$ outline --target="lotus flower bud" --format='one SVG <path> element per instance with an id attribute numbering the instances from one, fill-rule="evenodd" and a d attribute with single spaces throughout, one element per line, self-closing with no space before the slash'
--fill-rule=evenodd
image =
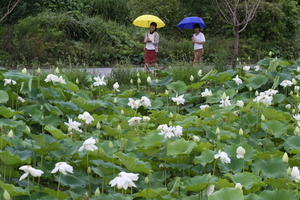
<path id="1" fill-rule="evenodd" d="M 287 172 L 288 175 L 291 175 L 291 171 L 292 171 L 290 167 L 288 167 Z"/>
<path id="2" fill-rule="evenodd" d="M 78 84 L 79 84 L 79 79 L 76 79 L 75 83 Z"/>
<path id="3" fill-rule="evenodd" d="M 115 97 L 113 101 L 115 104 L 118 102 L 117 98 Z"/>
<path id="4" fill-rule="evenodd" d="M 218 136 L 220 134 L 220 130 L 218 126 L 216 129 L 216 132 L 215 132 Z"/>
<path id="5" fill-rule="evenodd" d="M 261 118 L 261 120 L 264 121 L 266 120 L 264 115 L 262 113 Z"/>
<path id="6" fill-rule="evenodd" d="M 252 91 L 252 87 L 249 87 L 249 91 Z"/>
<path id="7" fill-rule="evenodd" d="M 155 81 L 156 85 L 158 83 L 158 79 L 156 79 Z"/>
<path id="8" fill-rule="evenodd" d="M 133 80 L 131 79 L 130 78 L 130 83 L 133 84 Z"/>
<path id="9" fill-rule="evenodd" d="M 194 135 L 193 138 L 193 139 L 195 142 L 199 142 L 200 140 L 200 138 L 199 137 Z"/>
<path id="10" fill-rule="evenodd" d="M 172 121 L 169 121 L 169 126 L 172 126 Z"/>
<path id="11" fill-rule="evenodd" d="M 30 128 L 27 126 L 26 125 L 25 132 L 25 133 L 30 134 L 31 132 Z"/>
<path id="12" fill-rule="evenodd" d="M 25 68 L 23 68 L 21 72 L 22 74 L 26 74 L 27 73 L 27 69 Z"/>
<path id="13" fill-rule="evenodd" d="M 294 89 L 295 92 L 298 92 L 300 89 L 300 87 L 299 86 L 295 86 Z"/>
<path id="14" fill-rule="evenodd" d="M 256 91 L 255 94 L 255 96 L 258 96 L 258 91 Z"/>
<path id="15" fill-rule="evenodd" d="M 292 82 L 295 86 L 297 83 L 297 82 L 293 77 Z"/>
<path id="16" fill-rule="evenodd" d="M 297 72 L 300 72 L 300 67 L 298 66 L 297 68 Z"/>
<path id="17" fill-rule="evenodd" d="M 218 141 L 222 140 L 221 139 L 220 135 L 218 135 L 217 138 Z"/>
<path id="18" fill-rule="evenodd" d="M 242 186 L 241 183 L 236 183 L 235 188 L 240 188 L 238 189 L 242 190 Z"/>
<path id="19" fill-rule="evenodd" d="M 269 51 L 269 55 L 270 57 L 274 54 L 273 53 L 272 51 Z"/>
<path id="20" fill-rule="evenodd" d="M 11 198 L 9 193 L 8 193 L 6 189 L 5 188 L 3 195 L 4 200 L 10 200 L 10 198 Z"/>
<path id="21" fill-rule="evenodd" d="M 89 197 L 88 192 L 85 192 L 84 194 L 87 199 Z"/>
<path id="22" fill-rule="evenodd" d="M 211 179 L 212 175 L 211 177 L 211 173 L 208 173 L 207 178 L 208 180 Z"/>
<path id="23" fill-rule="evenodd" d="M 147 78 L 147 82 L 150 83 L 151 83 L 151 77 L 148 76 Z"/>
<path id="24" fill-rule="evenodd" d="M 90 174 L 92 172 L 90 166 L 89 166 L 87 170 L 87 173 Z"/>
<path id="25" fill-rule="evenodd" d="M 56 74 L 60 73 L 60 71 L 58 67 L 57 66 L 54 73 Z"/>
<path id="26" fill-rule="evenodd" d="M 222 99 L 226 99 L 226 93 L 224 92 L 221 97 Z"/>
<path id="27" fill-rule="evenodd" d="M 120 146 L 119 150 L 121 151 L 125 150 L 128 140 L 129 139 L 121 138 L 120 141 Z"/>
<path id="28" fill-rule="evenodd" d="M 144 117 L 142 118 L 145 123 L 148 123 L 150 121 L 150 117 L 146 116 L 142 116 Z"/>
<path id="29" fill-rule="evenodd" d="M 168 95 L 169 95 L 169 91 L 167 90 L 165 90 L 165 94 Z"/>
<path id="30" fill-rule="evenodd" d="M 293 95 L 293 91 L 291 91 L 290 90 L 289 95 Z"/>
<path id="31" fill-rule="evenodd" d="M 294 133 L 295 135 L 299 135 L 300 133 L 300 128 L 297 126 L 295 129 Z"/>
<path id="32" fill-rule="evenodd" d="M 172 118 L 173 118 L 173 115 L 170 111 L 169 117 Z"/>
<path id="33" fill-rule="evenodd" d="M 14 133 L 12 129 L 8 132 L 7 136 L 10 138 L 13 138 L 14 137 Z"/>
<path id="34" fill-rule="evenodd" d="M 140 75 L 138 71 L 137 73 L 137 77 L 140 77 Z"/>
<path id="35" fill-rule="evenodd" d="M 98 130 L 101 129 L 101 126 L 99 122 L 97 122 L 96 127 Z"/>
<path id="36" fill-rule="evenodd" d="M 98 186 L 95 191 L 95 196 L 98 197 L 100 196 L 100 190 Z"/>
<path id="37" fill-rule="evenodd" d="M 111 140 L 108 145 L 110 149 L 111 147 L 111 150 L 114 146 Z"/>
<path id="38" fill-rule="evenodd" d="M 89 77 L 88 82 L 92 82 L 92 77 Z"/>
<path id="39" fill-rule="evenodd" d="M 282 158 L 282 160 L 284 163 L 288 163 L 289 159 L 289 158 L 286 152 L 285 152 Z"/>
<path id="40" fill-rule="evenodd" d="M 291 104 L 288 104 L 284 107 L 287 109 L 291 109 Z"/>
<path id="41" fill-rule="evenodd" d="M 198 76 L 201 77 L 202 76 L 202 72 L 201 68 L 198 72 Z"/>
<path id="42" fill-rule="evenodd" d="M 239 130 L 239 134 L 241 137 L 244 133 L 243 129 L 241 127 Z"/>
<path id="43" fill-rule="evenodd" d="M 215 185 L 213 184 L 211 185 L 209 185 L 206 191 L 208 197 L 209 196 L 214 192 Z"/>
<path id="44" fill-rule="evenodd" d="M 147 176 L 145 179 L 145 183 L 148 184 L 149 182 L 149 178 Z"/>
<path id="45" fill-rule="evenodd" d="M 39 67 L 36 71 L 37 74 L 38 72 L 38 75 L 41 71 L 41 69 Z"/>
<path id="46" fill-rule="evenodd" d="M 121 128 L 120 124 L 118 124 L 117 129 L 117 131 L 121 131 Z"/>
<path id="47" fill-rule="evenodd" d="M 141 83 L 141 79 L 139 77 L 137 80 L 138 85 L 139 84 Z"/>
<path id="48" fill-rule="evenodd" d="M 292 113 L 295 113 L 295 109 L 292 109 Z"/>
<path id="49" fill-rule="evenodd" d="M 192 74 L 190 77 L 190 81 L 193 82 L 194 78 Z"/>
<path id="50" fill-rule="evenodd" d="M 119 112 L 123 115 L 124 115 L 124 111 L 123 109 Z"/>

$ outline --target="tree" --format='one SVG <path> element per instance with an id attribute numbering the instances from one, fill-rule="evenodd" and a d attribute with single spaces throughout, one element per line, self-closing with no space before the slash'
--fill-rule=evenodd
<path id="1" fill-rule="evenodd" d="M 10 14 L 19 2 L 19 0 L 8 0 L 3 2 L 4 4 L 4 5 L 0 10 L 0 21 L 1 21 Z"/>
<path id="2" fill-rule="evenodd" d="M 262 0 L 212 0 L 216 9 L 219 14 L 220 18 L 226 23 L 232 26 L 232 30 L 234 38 L 234 53 L 232 67 L 236 67 L 236 64 L 238 56 L 239 48 L 239 41 L 240 33 L 247 27 L 248 23 L 252 20 L 255 15 L 261 1 Z"/>

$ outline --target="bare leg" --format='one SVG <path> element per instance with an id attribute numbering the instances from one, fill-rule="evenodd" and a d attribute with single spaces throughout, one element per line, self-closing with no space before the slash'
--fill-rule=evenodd
<path id="1" fill-rule="evenodd" d="M 144 70 L 147 72 L 150 71 L 149 68 L 149 63 L 145 62 L 144 66 Z"/>

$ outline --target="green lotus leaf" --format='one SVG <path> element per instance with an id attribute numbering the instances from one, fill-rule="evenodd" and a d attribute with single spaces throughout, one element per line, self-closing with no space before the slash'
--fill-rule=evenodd
<path id="1" fill-rule="evenodd" d="M 258 195 L 254 194 L 249 194 L 245 196 L 245 200 L 261 200 L 261 199 Z"/>
<path id="2" fill-rule="evenodd" d="M 286 190 L 282 189 L 280 190 L 275 190 L 269 191 L 271 190 L 265 190 L 261 192 L 259 196 L 260 196 L 261 199 L 266 200 L 298 200 L 298 196 L 296 191 L 294 190 Z"/>
<path id="3" fill-rule="evenodd" d="M 65 88 L 69 89 L 70 91 L 74 91 L 75 92 L 79 90 L 78 86 L 75 84 L 69 81 L 66 81 L 66 84 L 64 84 Z"/>
<path id="4" fill-rule="evenodd" d="M 211 143 L 207 142 L 202 142 L 193 149 L 196 151 L 202 152 L 205 151 L 207 149 L 212 149 L 213 147 L 213 145 Z"/>
<path id="5" fill-rule="evenodd" d="M 59 191 L 48 188 L 44 188 L 41 192 L 43 192 L 52 196 L 59 200 L 63 200 L 68 199 L 68 195 L 67 193 L 63 191 Z"/>
<path id="6" fill-rule="evenodd" d="M 208 197 L 208 200 L 223 200 L 225 199 L 244 200 L 244 196 L 241 189 L 236 188 L 232 188 L 224 187 L 226 188 L 221 188 L 220 190 L 215 192 Z"/>
<path id="7" fill-rule="evenodd" d="M 52 137 L 49 135 L 30 135 L 37 143 L 39 145 L 40 149 L 43 152 L 39 152 L 44 155 L 45 155 L 52 151 L 57 150 L 62 148 L 60 143 Z M 35 149 L 38 151 L 39 151 L 39 149 Z"/>
<path id="8" fill-rule="evenodd" d="M 273 98 L 272 103 L 280 103 L 286 99 L 286 96 L 282 94 L 277 94 L 273 95 Z"/>
<path id="9" fill-rule="evenodd" d="M 188 86 L 188 88 L 195 89 L 193 90 L 198 90 L 206 83 L 204 82 L 195 82 L 197 83 L 193 83 Z"/>
<path id="10" fill-rule="evenodd" d="M 185 155 L 189 155 L 195 146 L 197 146 L 197 144 L 193 141 L 186 141 L 185 139 L 181 138 L 181 139 L 173 141 L 174 142 L 168 143 L 167 150 L 167 155 L 170 156 Z"/>
<path id="11" fill-rule="evenodd" d="M 261 86 L 265 84 L 269 81 L 269 77 L 264 75 L 255 75 L 257 76 L 250 77 L 248 80 L 248 84 L 246 85 L 248 88 L 253 87 L 251 88 L 255 90 L 257 89 L 261 87 Z"/>
<path id="12" fill-rule="evenodd" d="M 149 108 L 150 110 L 161 109 L 164 105 L 164 103 L 162 101 L 158 100 L 155 100 L 151 101 L 151 107 Z"/>
<path id="13" fill-rule="evenodd" d="M 6 126 L 7 127 L 11 129 L 12 129 L 18 126 L 24 126 L 25 128 L 25 123 L 22 121 L 18 121 L 11 119 L 0 119 L 0 125 Z"/>
<path id="14" fill-rule="evenodd" d="M 141 145 L 147 147 L 156 147 L 161 145 L 164 140 L 164 136 L 160 135 L 156 134 L 158 133 L 154 133 L 152 134 L 148 134 L 141 139 Z"/>
<path id="15" fill-rule="evenodd" d="M 278 138 L 287 132 L 287 129 L 286 124 L 285 126 L 282 122 L 275 120 L 271 120 L 269 121 L 265 121 L 261 122 L 261 126 L 264 131 L 268 133 L 272 134 L 277 138 Z"/>
<path id="16" fill-rule="evenodd" d="M 278 121 L 290 120 L 291 115 L 288 113 L 284 112 L 280 110 L 276 110 L 267 108 L 264 108 L 262 113 L 265 117 L 266 119 L 271 120 L 280 120 Z"/>
<path id="17" fill-rule="evenodd" d="M 0 109 L 0 113 L 3 117 L 8 118 L 10 118 L 17 114 L 22 114 L 22 112 L 13 110 L 13 109 L 7 107 L 1 106 Z M 1 93 L 0 95 L 1 97 Z"/>
<path id="18" fill-rule="evenodd" d="M 85 111 L 90 112 L 94 111 L 95 109 L 99 107 L 99 105 L 95 104 L 89 104 L 86 99 L 82 98 L 83 97 L 79 97 L 77 98 L 72 100 L 73 103 Z"/>
<path id="19" fill-rule="evenodd" d="M 59 116 L 63 115 L 63 112 L 55 106 L 53 106 L 48 103 L 46 103 L 45 105 L 44 103 L 44 108 L 48 110 L 48 112 L 52 113 Z"/>
<path id="20" fill-rule="evenodd" d="M 6 140 L 5 140 L 3 136 L 0 136 L 0 148 L 1 150 L 8 144 Z"/>
<path id="21" fill-rule="evenodd" d="M 225 84 L 228 88 L 236 89 L 240 90 L 244 88 L 245 86 L 245 84 L 243 83 L 238 85 L 237 83 L 236 85 L 236 82 L 232 80 L 228 81 L 226 81 Z"/>
<path id="22" fill-rule="evenodd" d="M 152 81 L 150 84 L 151 87 L 161 86 L 165 86 L 170 83 L 173 79 L 173 77 L 169 75 L 167 77 L 161 80 L 160 81 L 159 79 L 157 84 L 156 81 Z"/>
<path id="23" fill-rule="evenodd" d="M 268 178 L 272 177 L 273 178 L 281 178 L 285 177 L 286 173 L 286 170 L 288 167 L 286 163 L 283 163 L 281 158 L 276 157 L 274 158 L 262 159 L 260 158 L 256 159 L 252 164 L 252 171 L 257 172 L 259 172 L 260 170 L 262 176 Z"/>
<path id="24" fill-rule="evenodd" d="M 137 193 L 136 192 L 136 197 L 142 197 L 152 199 L 156 198 L 156 197 L 158 194 L 155 190 L 151 189 L 143 189 L 143 190 Z"/>
<path id="25" fill-rule="evenodd" d="M 231 174 L 226 174 L 226 176 L 230 177 L 232 181 L 236 184 L 236 183 L 240 183 L 245 189 L 249 190 L 255 183 L 259 182 L 259 180 L 256 175 L 253 174 L 248 172 L 241 172 L 243 173 L 238 173 L 233 175 Z"/>
<path id="26" fill-rule="evenodd" d="M 183 182 L 183 188 L 187 191 L 199 192 L 207 188 L 207 187 L 209 183 L 208 175 L 206 174 L 202 176 L 199 176 L 199 175 L 192 178 L 189 178 Z"/>
<path id="27" fill-rule="evenodd" d="M 300 136 L 298 135 L 294 136 L 292 136 L 286 139 L 286 141 L 284 143 L 284 147 L 286 151 L 293 150 L 295 150 L 300 149 Z"/>
<path id="28" fill-rule="evenodd" d="M 28 80 L 32 78 L 33 77 L 32 75 L 19 73 L 20 72 L 8 71 L 10 72 L 6 72 L 2 74 L 6 77 L 4 78 L 11 79 L 12 79 L 18 82 L 18 80 Z"/>
<path id="29" fill-rule="evenodd" d="M 96 167 L 92 167 L 90 168 L 94 171 L 93 172 L 102 177 L 112 176 L 111 175 L 117 176 L 117 175 L 120 171 L 124 171 L 122 170 L 124 169 L 119 166 L 112 163 L 105 162 L 101 160 L 91 160 L 90 162 L 95 164 L 98 166 Z"/>
<path id="30" fill-rule="evenodd" d="M 196 156 L 194 159 L 194 163 L 197 164 L 199 163 L 204 166 L 208 163 L 212 162 L 214 159 L 214 155 L 216 154 L 215 151 L 213 151 L 208 149 L 206 150 L 203 152 L 202 152 L 200 156 Z"/>
<path id="31" fill-rule="evenodd" d="M 9 99 L 9 97 L 6 91 L 0 90 L 0 103 L 6 103 Z"/>
<path id="32" fill-rule="evenodd" d="M 151 166 L 149 162 L 145 162 L 141 161 L 135 157 L 135 154 L 131 153 L 127 154 L 121 153 L 123 152 L 119 152 L 115 154 L 120 160 L 125 167 L 126 167 L 128 171 L 135 173 L 135 172 L 138 173 L 138 172 L 143 173 L 141 172 L 149 174 L 152 172 Z"/>
<path id="33" fill-rule="evenodd" d="M 0 186 L 3 191 L 5 190 L 9 193 L 10 197 L 15 197 L 23 195 L 30 195 L 29 191 L 26 189 L 24 189 L 20 187 L 16 187 L 15 185 L 11 184 L 6 184 L 2 181 L 0 181 Z"/>
<path id="34" fill-rule="evenodd" d="M 226 81 L 230 80 L 232 79 L 231 75 L 226 72 L 221 72 L 223 73 L 219 73 L 213 76 L 208 77 L 207 79 L 209 80 L 213 80 L 217 81 L 222 84 Z"/>
<path id="35" fill-rule="evenodd" d="M 234 184 L 233 183 L 228 181 L 227 179 L 217 178 L 217 180 L 213 182 L 214 181 L 210 181 L 210 182 L 214 183 L 216 188 L 232 187 L 234 187 Z"/>
<path id="36" fill-rule="evenodd" d="M 60 101 L 64 100 L 64 98 L 62 94 L 62 91 L 61 90 L 57 90 L 56 92 L 56 90 L 51 88 L 41 87 L 41 91 L 43 95 L 46 99 L 51 100 L 49 99 L 62 100 Z"/>
<path id="37" fill-rule="evenodd" d="M 73 114 L 75 112 L 80 112 L 80 110 L 78 106 L 72 102 L 56 102 L 56 106 L 65 114 Z"/>
<path id="38" fill-rule="evenodd" d="M 0 158 L 2 162 L 6 165 L 17 165 L 17 164 L 19 165 L 26 164 L 24 163 L 29 164 L 31 162 L 31 158 L 29 157 L 27 157 L 23 159 L 21 159 L 19 155 L 13 155 L 9 152 L 7 151 L 3 151 L 1 152 L 0 153 Z"/>
<path id="39" fill-rule="evenodd" d="M 182 94 L 186 92 L 188 88 L 186 84 L 182 81 L 175 81 L 177 82 L 173 82 L 169 84 L 166 86 L 168 90 L 174 90 L 175 93 Z"/>
<path id="40" fill-rule="evenodd" d="M 281 179 L 275 178 L 268 178 L 270 179 L 265 179 L 264 182 L 269 185 L 275 190 L 285 189 L 290 190 L 288 189 L 293 188 L 294 184 L 294 181 L 290 179 L 284 178 L 279 178 Z"/>
<path id="41" fill-rule="evenodd" d="M 255 125 L 257 125 L 255 124 L 259 122 L 258 121 L 257 114 L 254 114 L 248 113 L 246 114 L 241 117 L 241 121 L 242 125 L 247 127 L 251 127 Z"/>
<path id="42" fill-rule="evenodd" d="M 65 134 L 63 134 L 63 132 L 59 129 L 58 129 L 51 125 L 46 125 L 44 129 L 49 132 L 51 133 L 51 134 L 54 138 L 59 140 L 63 138 L 67 138 L 69 136 Z"/>
<path id="43" fill-rule="evenodd" d="M 71 188 L 83 188 L 88 184 L 87 180 L 83 179 L 88 177 L 84 176 L 86 177 L 79 177 L 83 175 L 76 173 L 76 175 L 74 175 L 70 173 L 69 173 L 66 175 L 56 176 L 55 178 L 57 182 L 61 181 L 60 182 L 62 186 L 67 186 Z"/>
<path id="44" fill-rule="evenodd" d="M 41 119 L 44 115 L 44 114 L 37 105 L 29 105 L 25 107 L 22 107 L 21 111 L 23 112 L 25 116 L 30 116 L 34 118 L 39 121 L 41 121 Z"/>

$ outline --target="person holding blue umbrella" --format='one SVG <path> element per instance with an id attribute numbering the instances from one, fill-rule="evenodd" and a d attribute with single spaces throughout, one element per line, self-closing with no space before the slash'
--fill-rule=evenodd
<path id="1" fill-rule="evenodd" d="M 205 37 L 203 33 L 201 32 L 200 25 L 198 24 L 194 24 L 194 30 L 195 32 L 192 37 L 192 42 L 194 45 L 194 57 L 193 64 L 194 68 L 196 66 L 198 62 L 202 62 L 202 56 L 204 52 L 203 45 L 205 42 Z"/>

